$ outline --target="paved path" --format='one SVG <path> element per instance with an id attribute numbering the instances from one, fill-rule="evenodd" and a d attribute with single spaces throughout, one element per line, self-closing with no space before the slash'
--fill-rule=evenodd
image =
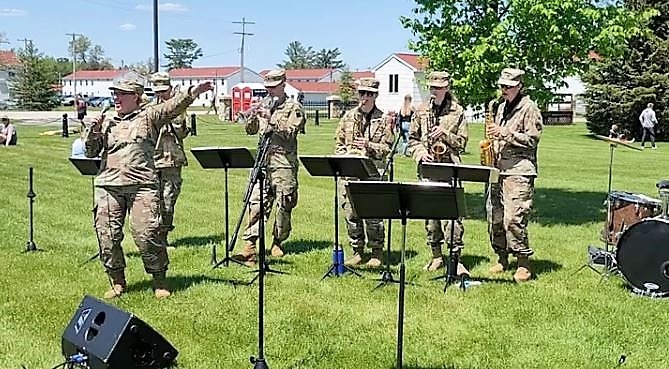
<path id="1" fill-rule="evenodd" d="M 1 111 L 0 115 L 6 115 L 12 120 L 21 120 L 19 124 L 28 125 L 61 125 L 63 114 L 67 113 L 70 122 L 79 123 L 76 119 L 76 113 L 73 111 Z M 86 120 L 97 115 L 98 111 L 94 110 L 89 112 Z M 194 113 L 197 115 L 204 115 L 207 111 L 188 111 L 189 114 Z M 214 116 L 212 111 L 210 115 Z"/>

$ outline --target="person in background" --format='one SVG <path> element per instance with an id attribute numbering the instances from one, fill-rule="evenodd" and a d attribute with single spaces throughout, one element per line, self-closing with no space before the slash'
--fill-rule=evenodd
<path id="1" fill-rule="evenodd" d="M 9 117 L 5 115 L 0 119 L 2 126 L 0 129 L 0 145 L 8 146 L 17 145 L 17 133 L 15 127 L 10 122 Z"/>

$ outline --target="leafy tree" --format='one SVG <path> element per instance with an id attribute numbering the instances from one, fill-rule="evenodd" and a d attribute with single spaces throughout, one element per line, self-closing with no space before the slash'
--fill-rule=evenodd
<path id="1" fill-rule="evenodd" d="M 147 76 L 151 74 L 153 70 L 153 58 L 151 57 L 144 61 L 141 61 L 131 65 L 127 66 L 127 69 L 135 70 L 136 71 L 144 76 Z"/>
<path id="2" fill-rule="evenodd" d="M 93 45 L 92 41 L 86 36 L 79 36 L 69 42 L 68 51 L 70 55 L 74 54 L 77 65 L 77 70 L 98 70 L 113 69 L 114 67 L 109 58 L 105 57 L 103 48 L 99 45 Z"/>
<path id="3" fill-rule="evenodd" d="M 26 48 L 18 51 L 17 56 L 21 62 L 22 67 L 18 72 L 11 86 L 11 91 L 17 103 L 19 109 L 34 110 L 47 110 L 52 108 L 58 104 L 56 97 L 56 90 L 54 87 L 58 82 L 55 70 L 51 64 L 49 64 L 43 54 L 39 52 L 32 42 L 26 44 Z"/>
<path id="4" fill-rule="evenodd" d="M 44 62 L 48 69 L 53 71 L 54 75 L 60 80 L 64 77 L 72 73 L 72 63 L 70 59 L 64 58 L 55 58 L 50 56 L 44 57 Z"/>
<path id="5" fill-rule="evenodd" d="M 341 97 L 343 103 L 347 103 L 353 100 L 355 96 L 356 90 L 352 73 L 348 70 L 344 70 L 341 74 L 338 86 L 337 94 Z"/>
<path id="6" fill-rule="evenodd" d="M 191 39 L 172 39 L 165 42 L 169 52 L 163 55 L 169 62 L 162 67 L 166 67 L 170 70 L 177 68 L 191 68 L 194 61 L 203 55 L 202 49 Z"/>
<path id="7" fill-rule="evenodd" d="M 316 55 L 312 47 L 306 47 L 298 41 L 292 41 L 288 46 L 285 52 L 287 59 L 283 61 L 284 62 L 276 65 L 285 69 L 309 69 L 314 68 L 314 60 Z"/>
<path id="8" fill-rule="evenodd" d="M 341 54 L 337 47 L 336 49 L 322 49 L 314 55 L 312 68 L 341 69 L 346 65 L 339 58 Z"/>
<path id="9" fill-rule="evenodd" d="M 642 31 L 645 20 L 651 15 L 647 12 L 639 13 L 629 11 L 618 4 L 619 0 L 606 1 L 595 0 L 416 0 L 417 6 L 413 9 L 414 17 L 400 17 L 401 23 L 418 37 L 416 41 L 410 42 L 410 48 L 420 53 L 429 60 L 429 70 L 448 70 L 453 77 L 453 89 L 458 97 L 467 104 L 477 105 L 483 104 L 494 97 L 497 89 L 496 83 L 501 70 L 509 66 L 522 68 L 526 71 L 525 88 L 541 105 L 551 99 L 551 86 L 560 87 L 563 77 L 579 74 L 589 66 L 589 53 L 594 50 L 602 56 L 616 55 L 623 40 Z"/>
<path id="10" fill-rule="evenodd" d="M 669 68 L 669 0 L 636 0 L 627 2 L 627 6 L 632 10 L 643 11 L 653 8 L 659 11 L 649 22 L 649 28 L 652 32 L 631 38 L 626 44 L 622 55 L 607 59 L 585 74 L 583 79 L 586 84 L 586 91 L 585 95 L 587 106 L 586 110 L 587 126 L 590 131 L 597 134 L 607 135 L 611 125 L 615 123 L 630 137 L 640 137 L 641 127 L 638 118 L 641 112 L 649 103 L 653 103 L 659 123 L 656 127 L 660 137 L 669 137 L 669 77 L 666 72 Z"/>

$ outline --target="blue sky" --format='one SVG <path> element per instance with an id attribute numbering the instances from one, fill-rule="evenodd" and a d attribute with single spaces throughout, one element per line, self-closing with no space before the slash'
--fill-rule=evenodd
<path id="1" fill-rule="evenodd" d="M 202 47 L 204 56 L 197 61 L 194 66 L 222 66 L 239 65 L 240 36 L 232 33 L 241 31 L 241 25 L 232 23 L 243 18 L 256 23 L 248 26 L 246 31 L 255 34 L 246 38 L 245 66 L 257 71 L 273 67 L 284 59 L 286 46 L 292 41 L 299 41 L 315 49 L 339 47 L 343 59 L 353 70 L 371 68 L 393 52 L 408 51 L 408 42 L 412 37 L 411 32 L 403 28 L 399 21 L 399 15 L 410 15 L 415 2 L 408 0 L 341 0 L 337 1 L 299 0 L 269 1 L 236 0 L 161 0 L 159 19 L 160 56 L 165 52 L 164 41 L 174 38 L 191 38 Z M 68 33 L 82 33 L 104 48 L 106 56 L 111 57 L 113 65 L 131 64 L 148 59 L 153 55 L 153 41 L 152 0 L 0 0 L 0 31 L 5 33 L 10 44 L 0 44 L 1 49 L 22 47 L 23 43 L 16 40 L 25 38 L 32 39 L 40 51 L 53 56 L 67 56 Z"/>

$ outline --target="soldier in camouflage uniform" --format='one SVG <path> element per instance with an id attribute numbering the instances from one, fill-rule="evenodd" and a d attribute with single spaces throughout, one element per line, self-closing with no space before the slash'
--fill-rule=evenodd
<path id="1" fill-rule="evenodd" d="M 159 170 L 159 175 L 161 195 L 161 218 L 160 241 L 163 246 L 168 247 L 168 233 L 174 229 L 173 221 L 176 202 L 181 191 L 182 181 L 182 168 L 188 164 L 182 140 L 187 137 L 190 131 L 187 125 L 186 112 L 184 111 L 176 118 L 166 121 L 162 126 L 159 133 L 154 158 L 155 167 Z M 152 88 L 156 95 L 155 104 L 167 101 L 173 97 L 175 92 L 171 85 L 169 74 L 162 72 L 158 72 L 151 75 Z"/>
<path id="2" fill-rule="evenodd" d="M 167 249 L 160 242 L 158 235 L 160 220 L 158 180 L 153 158 L 159 131 L 165 121 L 176 117 L 188 107 L 200 93 L 212 89 L 211 82 L 206 82 L 179 94 L 165 103 L 151 106 L 140 106 L 143 85 L 135 81 L 122 79 L 114 82 L 112 88 L 116 113 L 109 119 L 102 116 L 95 119 L 84 135 L 86 157 L 100 156 L 102 160 L 100 170 L 95 180 L 96 191 L 95 196 L 96 202 L 95 225 L 101 251 L 100 257 L 113 283 L 112 289 L 104 294 L 104 298 L 112 298 L 124 292 L 126 285 L 124 270 L 126 266 L 121 244 L 126 213 L 130 214 L 132 236 L 140 251 L 146 272 L 153 275 L 153 286 L 157 299 L 170 296 L 165 276 L 168 265 Z"/>
<path id="3" fill-rule="evenodd" d="M 423 104 L 413 116 L 409 133 L 409 152 L 419 165 L 423 162 L 461 163 L 460 153 L 464 150 L 468 140 L 468 128 L 464 116 L 464 109 L 449 91 L 450 77 L 448 73 L 438 71 L 430 73 L 427 77 L 427 81 L 432 97 L 431 102 Z M 430 271 L 435 271 L 444 265 L 442 246 L 447 234 L 449 239 L 449 245 L 459 252 L 464 246 L 463 238 L 464 228 L 461 219 L 454 222 L 454 240 L 450 240 L 451 220 L 426 220 L 427 243 L 432 253 L 432 258 L 423 269 Z M 446 147 L 445 153 L 437 157 L 430 147 L 439 143 Z M 457 263 L 457 275 L 469 274 L 463 264 Z"/>
<path id="4" fill-rule="evenodd" d="M 262 137 L 268 129 L 272 131 L 267 153 L 265 185 L 263 195 L 265 214 L 268 220 L 275 199 L 277 206 L 275 221 L 273 228 L 273 240 L 270 253 L 275 257 L 282 257 L 285 252 L 281 243 L 288 238 L 291 230 L 291 214 L 298 201 L 298 148 L 297 135 L 304 125 L 306 120 L 302 106 L 297 102 L 291 101 L 285 93 L 285 69 L 271 71 L 264 76 L 264 84 L 269 93 L 267 100 L 271 100 L 270 107 L 264 106 L 259 108 L 247 119 L 245 127 L 247 134 L 252 135 L 258 134 Z M 256 243 L 259 236 L 260 194 L 259 184 L 257 182 L 252 190 L 249 206 L 248 224 L 242 237 L 245 242 L 242 251 L 233 257 L 249 265 L 256 264 Z"/>
<path id="5" fill-rule="evenodd" d="M 383 170 L 394 141 L 393 126 L 389 119 L 375 104 L 378 93 L 379 81 L 373 78 L 362 78 L 357 88 L 361 105 L 346 112 L 340 121 L 336 130 L 335 141 L 336 139 L 335 154 L 340 155 L 362 155 L 373 159 L 379 173 Z M 366 257 L 364 253 L 365 241 L 365 229 L 367 234 L 368 245 L 371 249 L 371 255 L 366 265 L 372 267 L 378 267 L 382 265 L 384 238 L 385 234 L 383 220 L 379 219 L 367 219 L 363 221 L 356 216 L 351 205 L 346 196 L 344 185 L 346 181 L 357 180 L 353 178 L 342 178 L 339 191 L 341 205 L 344 210 L 350 244 L 353 249 L 353 255 L 345 261 L 345 265 L 352 266 L 361 264 Z M 381 180 L 381 177 L 373 177 L 368 180 Z"/>
<path id="6" fill-rule="evenodd" d="M 515 282 L 524 282 L 531 278 L 529 258 L 534 252 L 529 246 L 527 226 L 533 202 L 534 182 L 537 175 L 537 148 L 543 128 L 542 117 L 540 111 L 534 102 L 522 92 L 522 78 L 524 71 L 517 69 L 508 68 L 503 70 L 498 83 L 502 91 L 503 99 L 495 116 L 495 124 L 486 128 L 487 132 L 494 140 L 494 150 L 496 167 L 500 170 L 500 182 L 490 187 L 487 205 L 489 232 L 493 249 L 498 256 L 498 262 L 490 268 L 490 273 L 500 273 L 509 268 L 508 254 L 512 254 L 518 258 L 518 266 L 514 276 Z"/>

